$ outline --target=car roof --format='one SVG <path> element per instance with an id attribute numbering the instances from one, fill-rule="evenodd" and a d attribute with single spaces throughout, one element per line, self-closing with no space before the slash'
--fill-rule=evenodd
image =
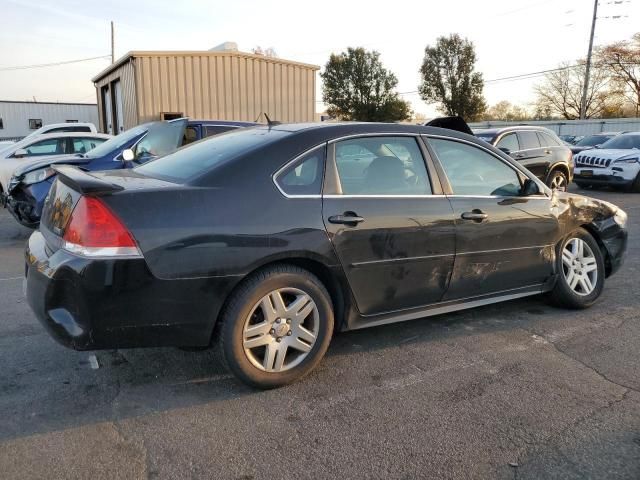
<path id="1" fill-rule="evenodd" d="M 39 134 L 28 139 L 33 140 L 39 140 L 53 138 L 79 137 L 84 138 L 101 138 L 108 139 L 112 138 L 112 135 L 100 133 L 88 132 L 54 132 L 48 133 Z"/>
<path id="2" fill-rule="evenodd" d="M 553 131 L 545 127 L 540 126 L 526 125 L 515 125 L 509 126 L 490 128 L 482 129 L 483 128 L 473 130 L 475 134 L 493 134 L 497 135 L 509 131 L 516 131 L 531 130 L 538 131 L 546 133 L 551 133 L 557 135 Z"/>
<path id="3" fill-rule="evenodd" d="M 325 132 L 328 137 L 334 137 L 351 134 L 384 133 L 443 134 L 450 136 L 457 136 L 462 135 L 473 138 L 471 136 L 452 130 L 429 126 L 391 123 L 363 122 L 310 122 L 306 123 L 297 123 L 269 125 L 262 125 L 255 128 L 270 129 L 292 133 L 313 132 Z"/>
<path id="4" fill-rule="evenodd" d="M 190 124 L 217 125 L 215 126 L 252 126 L 261 125 L 255 122 L 241 121 L 217 120 L 205 120 L 191 119 L 187 122 Z"/>
<path id="5" fill-rule="evenodd" d="M 60 122 L 62 123 L 57 123 L 47 124 L 39 128 L 51 128 L 64 127 L 85 126 L 96 126 L 91 122 Z"/>

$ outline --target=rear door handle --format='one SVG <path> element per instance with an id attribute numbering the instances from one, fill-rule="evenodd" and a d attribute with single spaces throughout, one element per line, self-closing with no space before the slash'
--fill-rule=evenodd
<path id="1" fill-rule="evenodd" d="M 515 154 L 515 158 L 524 158 L 524 154 L 520 153 L 516 153 L 518 154 Z"/>
<path id="2" fill-rule="evenodd" d="M 476 209 L 472 210 L 474 211 L 469 212 L 465 212 L 461 214 L 461 218 L 465 220 L 472 220 L 476 222 L 481 222 L 486 219 L 488 218 L 488 214 L 485 213 L 480 210 Z"/>
<path id="3" fill-rule="evenodd" d="M 344 214 L 331 216 L 328 219 L 329 222 L 335 224 L 341 224 L 354 226 L 364 221 L 364 218 L 359 216 L 353 212 L 345 212 Z"/>

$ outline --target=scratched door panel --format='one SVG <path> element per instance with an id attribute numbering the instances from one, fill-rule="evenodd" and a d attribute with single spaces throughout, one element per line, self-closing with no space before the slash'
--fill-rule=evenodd
<path id="1" fill-rule="evenodd" d="M 471 197 L 450 197 L 456 221 L 456 256 L 449 288 L 445 296 L 446 301 L 543 283 L 553 272 L 554 244 L 557 240 L 559 230 L 557 219 L 552 215 L 548 199 L 515 197 L 493 198 Z M 462 213 L 480 211 L 488 215 L 483 221 L 466 220 L 462 219 Z"/>

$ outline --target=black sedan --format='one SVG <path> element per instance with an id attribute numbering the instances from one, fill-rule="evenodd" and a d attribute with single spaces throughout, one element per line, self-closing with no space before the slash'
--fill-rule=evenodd
<path id="1" fill-rule="evenodd" d="M 244 129 L 198 142 L 135 169 L 96 173 L 62 166 L 44 208 L 40 230 L 31 235 L 26 252 L 26 290 L 29 304 L 50 333 L 63 344 L 79 350 L 161 346 L 204 347 L 217 343 L 229 368 L 245 382 L 265 389 L 285 384 L 308 374 L 322 360 L 334 332 L 414 319 L 542 293 L 569 309 L 589 307 L 601 295 L 605 279 L 620 267 L 626 245 L 626 213 L 611 204 L 550 189 L 509 156 L 473 136 L 439 128 L 406 125 L 349 123 L 284 125 Z"/>

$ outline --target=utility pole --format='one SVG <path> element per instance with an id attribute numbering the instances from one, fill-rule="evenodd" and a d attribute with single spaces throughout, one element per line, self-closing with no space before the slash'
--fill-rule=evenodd
<path id="1" fill-rule="evenodd" d="M 114 52 L 114 23 L 115 22 L 111 21 L 111 62 L 112 64 L 115 63 Z"/>
<path id="2" fill-rule="evenodd" d="M 597 18 L 598 0 L 594 0 L 593 16 L 588 51 L 586 65 L 585 75 L 580 111 L 580 119 L 586 119 L 587 99 L 590 78 L 590 74 L 592 55 L 594 36 Z"/>

